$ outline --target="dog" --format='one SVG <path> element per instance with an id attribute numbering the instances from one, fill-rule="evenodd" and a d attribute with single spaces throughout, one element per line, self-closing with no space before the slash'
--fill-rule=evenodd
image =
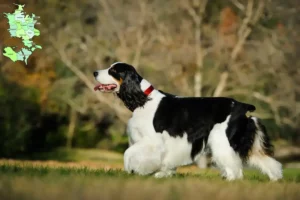
<path id="1" fill-rule="evenodd" d="M 245 103 L 243 103 L 231 98 L 221 97 L 182 97 L 166 93 L 160 90 L 155 89 L 149 82 L 141 77 L 132 65 L 126 63 L 118 62 L 111 65 L 108 69 L 95 71 L 93 74 L 95 78 L 99 83 L 94 87 L 95 91 L 114 93 L 121 99 L 126 107 L 132 112 L 132 117 L 128 120 L 127 132 L 129 139 L 129 147 L 124 154 L 124 170 L 130 173 L 135 173 L 141 175 L 153 175 L 158 178 L 167 177 L 174 175 L 177 167 L 191 164 L 197 160 L 201 154 L 203 154 L 209 150 L 212 156 L 212 160 L 220 170 L 222 177 L 229 181 L 243 178 L 243 173 L 242 169 L 244 164 L 257 168 L 263 173 L 268 175 L 269 179 L 275 181 L 282 178 L 282 165 L 273 158 L 273 146 L 267 133 L 265 127 L 258 118 L 252 116 L 248 117 L 245 113 L 255 111 L 255 106 Z"/>

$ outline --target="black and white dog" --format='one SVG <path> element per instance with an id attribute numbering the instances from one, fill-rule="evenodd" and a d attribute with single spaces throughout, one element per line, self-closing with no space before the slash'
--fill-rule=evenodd
<path id="1" fill-rule="evenodd" d="M 223 177 L 228 180 L 241 179 L 243 176 L 242 168 L 244 163 L 262 170 L 261 172 L 267 174 L 271 180 L 277 180 L 282 178 L 282 169 L 281 164 L 271 157 L 273 152 L 273 147 L 266 132 L 265 128 L 256 117 L 247 117 L 245 113 L 255 111 L 255 106 L 240 102 L 230 98 L 208 98 L 182 97 L 171 95 L 155 89 L 148 81 L 144 79 L 138 74 L 133 66 L 125 63 L 118 62 L 111 65 L 108 69 L 95 71 L 94 75 L 99 84 L 94 89 L 103 92 L 113 92 L 122 100 L 127 108 L 134 113 L 128 123 L 127 131 L 129 138 L 130 147 L 125 151 L 124 158 L 124 167 L 127 172 L 131 173 L 133 172 L 141 175 L 154 174 L 155 177 L 165 177 L 170 176 L 175 173 L 177 167 L 190 164 L 194 162 L 208 149 L 210 149 L 213 160 L 220 169 Z"/>

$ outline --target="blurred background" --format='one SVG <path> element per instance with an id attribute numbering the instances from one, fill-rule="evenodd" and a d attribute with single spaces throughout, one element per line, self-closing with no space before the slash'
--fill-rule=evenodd
<path id="1" fill-rule="evenodd" d="M 23 62 L 13 62 L 0 54 L 0 158 L 76 161 L 85 158 L 91 161 L 111 158 L 102 155 L 116 155 L 112 152 L 122 153 L 127 148 L 126 123 L 131 114 L 116 96 L 92 91 L 95 83 L 92 72 L 97 69 L 107 68 L 115 61 L 127 62 L 135 66 L 140 74 L 161 90 L 183 96 L 225 96 L 256 105 L 257 110 L 253 115 L 262 119 L 276 146 L 276 156 L 283 161 L 290 163 L 299 161 L 300 157 L 300 45 L 300 6 L 298 0 L 142 0 L 72 0 L 67 1 L 51 0 L 20 0 L 13 3 L 25 4 L 24 10 L 27 14 L 34 13 L 40 17 L 40 24 L 35 27 L 41 31 L 41 36 L 33 38 L 35 43 L 41 45 L 44 49 L 35 51 L 28 61 L 28 66 Z M 9 37 L 7 20 L 2 13 L 11 12 L 17 8 L 10 0 L 0 0 L 0 47 L 13 46 L 23 47 L 20 39 Z"/>

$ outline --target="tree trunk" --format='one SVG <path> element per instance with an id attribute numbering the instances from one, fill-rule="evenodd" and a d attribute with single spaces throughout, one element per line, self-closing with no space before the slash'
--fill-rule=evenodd
<path id="1" fill-rule="evenodd" d="M 75 128 L 76 128 L 77 114 L 76 110 L 74 108 L 70 107 L 69 122 L 68 130 L 67 135 L 67 140 L 66 147 L 68 148 L 72 148 L 72 142 L 74 134 Z"/>

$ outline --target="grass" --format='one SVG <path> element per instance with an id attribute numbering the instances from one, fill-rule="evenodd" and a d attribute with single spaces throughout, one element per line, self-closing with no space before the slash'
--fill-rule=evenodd
<path id="1" fill-rule="evenodd" d="M 253 170 L 246 170 L 244 180 L 229 182 L 222 180 L 215 169 L 202 170 L 193 166 L 180 168 L 178 174 L 172 178 L 156 179 L 150 176 L 144 176 L 130 175 L 123 172 L 120 165 L 115 167 L 108 163 L 100 165 L 89 165 L 92 163 L 63 163 L 50 161 L 46 162 L 19 161 L 9 160 L 0 160 L 0 200 L 10 199 L 27 200 L 41 199 L 45 200 L 50 199 L 152 199 L 249 199 L 286 199 L 300 199 L 300 169 L 284 169 L 284 179 L 278 182 L 269 182 L 267 177 Z"/>
<path id="2" fill-rule="evenodd" d="M 74 161 L 77 162 L 83 161 L 103 162 L 118 163 L 122 162 L 123 158 L 123 155 L 119 153 L 106 150 L 92 149 L 80 149 L 78 148 L 76 149 L 59 148 L 55 150 L 50 152 L 41 152 L 33 154 L 30 158 L 34 160 L 54 160 L 66 162 Z"/>

